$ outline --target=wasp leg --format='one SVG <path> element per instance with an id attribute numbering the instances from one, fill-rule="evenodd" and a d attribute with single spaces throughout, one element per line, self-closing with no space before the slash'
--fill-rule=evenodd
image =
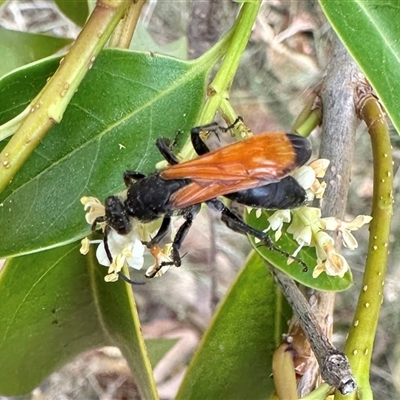
<path id="1" fill-rule="evenodd" d="M 237 232 L 244 234 L 249 234 L 261 240 L 268 240 L 268 246 L 270 242 L 272 245 L 272 243 L 268 235 L 261 231 L 255 229 L 245 223 L 242 219 L 223 204 L 223 202 L 217 199 L 213 199 L 206 202 L 211 208 L 221 213 L 221 220 L 231 229 Z"/>
<path id="2" fill-rule="evenodd" d="M 217 199 L 213 199 L 206 202 L 210 207 L 221 213 L 221 220 L 231 229 L 237 232 L 244 234 L 249 234 L 261 240 L 268 248 L 277 252 L 288 258 L 292 258 L 301 265 L 303 266 L 303 271 L 307 273 L 308 267 L 302 260 L 297 257 L 293 257 L 288 253 L 282 250 L 275 246 L 270 237 L 264 232 L 255 229 L 248 225 L 237 215 L 224 205 L 221 201 Z"/>
<path id="3" fill-rule="evenodd" d="M 97 217 L 92 224 L 91 228 L 92 232 L 94 232 L 98 230 L 97 225 L 99 223 L 106 222 L 106 220 L 107 220 L 105 215 L 103 215 L 98 217 Z"/>
<path id="4" fill-rule="evenodd" d="M 209 153 L 210 151 L 208 147 L 205 143 L 201 138 L 200 134 L 203 132 L 211 132 L 209 131 L 215 132 L 219 129 L 219 125 L 215 122 L 210 124 L 196 127 L 191 130 L 191 141 L 194 148 L 196 152 L 199 156 Z"/>
<path id="5" fill-rule="evenodd" d="M 171 219 L 169 216 L 165 216 L 163 219 L 162 223 L 156 235 L 148 242 L 143 242 L 144 245 L 151 251 L 152 248 L 158 245 L 160 241 L 164 239 L 164 238 L 168 232 L 171 221 Z M 155 277 L 158 272 L 165 264 L 161 263 L 148 274 L 147 271 L 145 276 L 148 278 L 152 278 Z M 156 262 L 157 264 L 157 260 L 155 256 Z"/>
<path id="6" fill-rule="evenodd" d="M 169 139 L 164 138 L 160 138 L 156 140 L 156 145 L 158 149 L 167 162 L 171 165 L 174 165 L 179 163 L 179 161 L 175 155 L 173 153 L 170 148 L 170 143 Z"/>
<path id="7" fill-rule="evenodd" d="M 165 262 L 161 262 L 159 266 L 151 273 L 153 274 L 146 276 L 149 278 L 153 278 L 162 267 L 167 266 L 172 266 L 181 267 L 181 257 L 179 252 L 180 248 L 192 225 L 194 219 L 197 215 L 200 210 L 200 204 L 191 207 L 183 216 L 185 220 L 183 224 L 179 228 L 172 243 L 172 247 L 170 256 L 173 261 Z M 154 238 L 150 243 L 153 242 Z M 156 237 L 159 235 L 157 233 Z"/>
<path id="8" fill-rule="evenodd" d="M 243 121 L 242 117 L 238 117 L 234 122 L 234 123 L 226 127 L 222 127 L 215 122 L 205 125 L 196 127 L 191 130 L 191 138 L 192 144 L 196 152 L 200 156 L 209 153 L 210 151 L 208 147 L 201 138 L 201 132 L 213 132 L 217 137 L 219 139 L 218 135 L 218 131 L 226 133 L 236 125 L 239 121 Z"/>
<path id="9" fill-rule="evenodd" d="M 179 252 L 180 248 L 192 225 L 193 221 L 199 212 L 201 205 L 199 204 L 194 206 L 193 206 L 183 215 L 185 222 L 181 225 L 176 234 L 172 245 L 171 256 L 172 260 L 172 265 L 179 267 L 181 264 L 181 258 Z M 163 265 L 169 265 L 166 263 L 162 263 Z"/>
<path id="10" fill-rule="evenodd" d="M 143 242 L 146 246 L 149 249 L 159 244 L 161 240 L 163 240 L 166 235 L 168 232 L 171 221 L 171 219 L 169 216 L 165 216 L 159 229 L 155 236 L 148 242 Z"/>
<path id="11" fill-rule="evenodd" d="M 186 214 L 184 215 L 185 221 L 179 228 L 175 236 L 173 244 L 172 242 L 171 256 L 173 265 L 177 267 L 181 267 L 181 257 L 179 253 L 179 250 L 187 234 L 188 234 L 194 220 L 200 209 L 200 206 L 191 210 Z"/>
<path id="12" fill-rule="evenodd" d="M 128 170 L 124 172 L 123 177 L 125 184 L 128 188 L 132 186 L 133 185 L 135 181 L 140 180 L 146 178 L 146 175 L 143 174 L 139 172 Z"/>
<path id="13" fill-rule="evenodd" d="M 113 262 L 113 258 L 110 251 L 108 243 L 108 236 L 111 228 L 107 223 L 105 226 L 103 237 L 104 246 L 107 257 L 111 263 Z M 99 223 L 106 222 L 108 218 L 104 215 L 100 216 L 95 219 L 92 225 L 92 231 L 95 232 L 97 227 L 98 222 Z"/>

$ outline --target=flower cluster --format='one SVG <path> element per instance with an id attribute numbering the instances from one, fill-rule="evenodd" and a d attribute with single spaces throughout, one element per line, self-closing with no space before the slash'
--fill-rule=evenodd
<path id="1" fill-rule="evenodd" d="M 345 222 L 333 217 L 321 218 L 321 210 L 318 208 L 304 206 L 293 210 L 278 210 L 268 218 L 270 225 L 269 229 L 275 231 L 275 240 L 279 240 L 282 234 L 282 230 L 284 223 L 290 223 L 287 232 L 292 234 L 299 246 L 292 256 L 297 256 L 302 247 L 315 247 L 317 255 L 317 264 L 313 271 L 313 277 L 316 278 L 323 272 L 330 276 L 336 276 L 343 277 L 349 269 L 349 265 L 344 257 L 335 251 L 335 240 L 324 230 L 340 232 L 344 245 L 350 249 L 355 249 L 358 245 L 356 240 L 351 232 L 360 228 L 371 221 L 372 217 L 363 215 L 356 217 L 353 221 Z M 315 161 L 307 166 L 301 167 L 297 172 L 295 177 L 302 186 L 306 189 L 309 200 L 315 198 L 321 198 L 325 189 L 325 184 L 319 182 L 317 178 L 323 177 L 330 161 L 321 159 Z"/>
<path id="2" fill-rule="evenodd" d="M 100 265 L 109 267 L 108 273 L 104 279 L 108 282 L 115 282 L 118 278 L 120 272 L 125 265 L 139 270 L 143 267 L 144 261 L 144 254 L 147 248 L 143 243 L 149 239 L 158 228 L 157 224 L 147 224 L 135 223 L 132 230 L 127 235 L 121 235 L 112 229 L 108 230 L 107 243 L 113 260 L 111 263 L 108 257 L 103 240 L 90 240 L 87 238 L 82 239 L 82 245 L 80 251 L 83 255 L 88 253 L 90 244 L 99 244 L 96 251 L 96 257 Z M 167 266 L 160 268 L 161 263 L 171 261 L 168 256 L 170 247 L 167 245 L 162 251 L 158 246 L 154 246 L 150 251 L 156 262 L 146 271 L 146 276 L 161 276 L 168 268 Z M 80 200 L 84 206 L 84 210 L 87 212 L 85 217 L 87 222 L 92 226 L 97 218 L 105 215 L 105 209 L 101 202 L 96 198 L 92 197 L 84 197 Z M 104 231 L 106 227 L 106 222 L 101 222 L 99 227 Z"/>

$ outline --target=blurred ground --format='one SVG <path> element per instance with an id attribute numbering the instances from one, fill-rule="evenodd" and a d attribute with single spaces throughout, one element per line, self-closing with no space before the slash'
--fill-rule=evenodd
<path id="1" fill-rule="evenodd" d="M 234 84 L 230 99 L 239 113 L 254 132 L 270 130 L 288 130 L 321 78 L 329 55 L 329 28 L 316 4 L 310 1 L 283 1 L 275 0 L 264 4 Z M 154 370 L 162 400 L 173 399 L 184 373 L 185 368 L 218 303 L 235 277 L 250 248 L 245 238 L 232 232 L 219 222 L 218 216 L 207 210 L 198 218 L 185 243 L 188 254 L 181 269 L 168 272 L 162 279 L 156 279 L 146 286 L 134 288 L 146 338 L 179 337 L 180 341 Z M 117 349 L 105 348 L 87 353 L 55 373 L 26 399 L 135 399 L 135 385 L 128 368 Z M 143 22 L 155 41 L 160 44 L 170 43 L 187 36 L 189 57 L 194 58 L 209 48 L 234 21 L 238 4 L 228 1 L 212 2 L 163 2 L 151 1 L 143 11 Z M 397 306 L 400 289 L 400 247 L 393 246 L 400 233 L 399 219 L 394 218 L 391 242 L 392 248 L 385 291 L 385 295 L 373 358 L 372 381 L 376 398 L 394 399 L 399 395 L 394 386 L 400 379 L 400 343 L 398 337 L 400 325 L 400 313 Z M 62 15 L 51 1 L 15 1 L 6 2 L 0 9 L 0 24 L 9 29 L 47 33 L 74 38 L 80 30 Z M 348 218 L 370 212 L 372 189 L 372 159 L 369 138 L 362 125 L 358 134 L 348 206 Z M 340 349 L 351 321 L 360 283 L 366 251 L 367 228 L 357 232 L 359 250 L 344 253 L 352 267 L 356 284 L 353 289 L 337 295 L 335 322 L 335 340 Z M 395 201 L 399 199 L 400 176 L 399 172 L 400 142 L 397 134 L 392 131 L 395 161 Z M 313 146 L 317 149 L 319 132 L 314 132 L 312 136 Z"/>

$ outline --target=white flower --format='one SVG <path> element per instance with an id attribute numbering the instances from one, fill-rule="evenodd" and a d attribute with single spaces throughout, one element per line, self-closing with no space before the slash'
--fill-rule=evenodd
<path id="1" fill-rule="evenodd" d="M 107 236 L 108 249 L 112 257 L 111 263 L 105 249 L 105 245 L 103 240 L 95 240 L 91 241 L 87 238 L 82 239 L 81 254 L 87 254 L 89 250 L 89 245 L 99 243 L 96 252 L 96 257 L 100 265 L 109 266 L 108 275 L 104 278 L 108 282 L 112 282 L 118 280 L 118 274 L 126 263 L 130 267 L 137 269 L 142 269 L 144 262 L 144 251 L 146 247 L 143 245 L 137 231 L 133 228 L 127 235 L 121 235 L 112 229 L 110 229 Z M 85 219 L 91 226 L 97 218 L 105 216 L 105 208 L 101 202 L 96 198 L 92 197 L 85 197 L 80 200 L 84 206 L 86 212 Z M 106 223 L 105 221 L 100 224 L 102 230 L 104 231 Z"/>
<path id="2" fill-rule="evenodd" d="M 355 238 L 351 232 L 357 230 L 372 220 L 372 216 L 360 215 L 351 221 L 347 222 L 343 221 L 333 217 L 323 218 L 321 220 L 321 229 L 330 230 L 337 230 L 342 233 L 343 241 L 344 245 L 348 248 L 352 250 L 356 249 L 359 246 Z"/>
<path id="3" fill-rule="evenodd" d="M 350 222 L 345 222 L 333 217 L 321 218 L 321 213 L 319 209 L 307 207 L 302 207 L 294 212 L 293 222 L 289 227 L 287 231 L 293 234 L 294 239 L 298 242 L 300 248 L 294 253 L 297 254 L 298 250 L 305 245 L 316 247 L 318 263 L 313 273 L 314 278 L 324 271 L 328 274 L 326 275 L 343 277 L 349 269 L 348 263 L 343 256 L 336 252 L 334 239 L 325 232 L 325 230 L 338 231 L 342 232 L 342 239 L 344 244 L 351 249 L 355 249 L 358 245 L 356 240 L 350 231 L 356 230 L 371 221 L 371 216 L 359 216 Z"/>
<path id="4" fill-rule="evenodd" d="M 293 176 L 300 185 L 301 186 L 306 190 L 310 189 L 316 178 L 316 174 L 314 170 L 309 166 L 303 166 L 293 173 Z"/>
<path id="5" fill-rule="evenodd" d="M 326 183 L 324 182 L 321 183 L 317 178 L 321 178 L 325 176 L 326 171 L 329 165 L 330 161 L 326 159 L 318 159 L 313 161 L 306 166 L 301 166 L 298 170 L 294 172 L 293 176 L 304 189 L 305 189 L 307 194 L 307 198 L 309 202 L 316 198 L 322 198 L 326 187 Z"/>
<path id="6" fill-rule="evenodd" d="M 332 237 L 325 232 L 320 231 L 315 235 L 318 263 L 313 272 L 313 277 L 316 278 L 323 272 L 330 276 L 338 276 L 342 278 L 349 269 L 349 265 L 344 257 L 336 252 L 335 247 L 335 243 Z"/>
<path id="7" fill-rule="evenodd" d="M 105 277 L 106 282 L 113 282 L 117 280 L 119 273 L 125 265 L 139 270 L 143 267 L 144 261 L 144 252 L 146 248 L 139 239 L 136 232 L 132 231 L 126 235 L 121 235 L 111 229 L 107 238 L 109 250 L 113 260 L 111 264 L 105 249 L 104 241 L 101 241 L 96 251 L 96 257 L 100 265 L 109 266 L 108 273 Z"/>
<path id="8" fill-rule="evenodd" d="M 350 232 L 358 229 L 371 221 L 372 217 L 363 215 L 356 217 L 353 221 L 345 222 L 333 217 L 321 218 L 321 210 L 318 208 L 304 206 L 293 210 L 279 210 L 269 217 L 270 229 L 275 231 L 275 239 L 278 240 L 281 236 L 284 223 L 290 223 L 287 232 L 292 234 L 299 246 L 293 254 L 295 258 L 301 249 L 305 246 L 315 247 L 317 254 L 317 265 L 313 272 L 314 279 L 324 271 L 327 275 L 343 277 L 349 269 L 349 265 L 344 257 L 336 252 L 334 239 L 324 231 L 340 231 L 344 245 L 350 249 L 355 249 L 358 245 L 356 239 Z M 311 200 L 315 197 L 319 198 L 323 195 L 326 185 L 319 182 L 317 178 L 323 177 L 329 164 L 329 160 L 320 159 L 298 169 L 293 176 L 307 192 L 308 199 Z"/>
<path id="9" fill-rule="evenodd" d="M 275 231 L 275 240 L 277 241 L 281 238 L 282 232 L 283 224 L 291 221 L 291 214 L 290 210 L 277 210 L 274 214 L 269 217 L 268 220 L 270 224 L 269 228 Z"/>
<path id="10" fill-rule="evenodd" d="M 143 256 L 145 247 L 139 239 L 135 231 L 132 231 L 126 235 L 121 235 L 111 229 L 108 235 L 108 247 L 113 258 L 120 254 L 131 268 L 141 269 L 144 261 Z M 96 256 L 100 264 L 106 266 L 111 266 L 105 250 L 104 241 L 101 242 L 96 251 Z"/>
<path id="11" fill-rule="evenodd" d="M 92 225 L 96 219 L 97 218 L 105 215 L 105 208 L 104 206 L 97 198 L 93 197 L 82 197 L 80 200 L 83 205 L 84 205 L 84 210 L 88 212 L 85 214 L 85 218 L 88 224 Z"/>
<path id="12" fill-rule="evenodd" d="M 160 220 L 151 223 L 143 224 L 136 221 L 132 225 L 131 231 L 124 235 L 119 234 L 111 228 L 107 235 L 108 248 L 112 258 L 111 263 L 106 252 L 104 240 L 90 240 L 87 238 L 82 239 L 82 245 L 80 251 L 83 255 L 88 253 L 90 244 L 99 244 L 96 251 L 96 257 L 100 265 L 109 267 L 108 273 L 104 279 L 108 282 L 113 282 L 117 280 L 120 272 L 125 265 L 139 270 L 143 267 L 144 261 L 144 251 L 148 249 L 142 242 L 148 242 L 154 234 L 159 228 L 160 224 Z M 155 264 L 147 270 L 146 276 L 160 276 L 167 271 L 170 265 L 159 268 L 162 262 L 172 262 L 168 255 L 172 244 L 168 244 L 161 250 L 158 246 L 154 246 L 150 251 L 155 260 Z M 105 208 L 99 200 L 93 197 L 85 197 L 80 200 L 87 212 L 85 217 L 87 222 L 92 225 L 97 218 L 105 216 Z M 104 232 L 106 225 L 106 221 L 98 224 Z"/>

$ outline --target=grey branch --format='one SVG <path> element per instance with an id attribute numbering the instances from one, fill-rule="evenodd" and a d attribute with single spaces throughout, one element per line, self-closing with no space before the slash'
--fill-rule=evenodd
<path id="1" fill-rule="evenodd" d="M 299 319 L 300 324 L 309 342 L 318 362 L 321 371 L 321 375 L 325 382 L 339 390 L 341 394 L 346 395 L 356 390 L 357 386 L 349 365 L 348 359 L 345 354 L 337 350 L 323 333 L 307 301 L 293 280 L 279 270 L 271 267 L 271 271 L 282 290 L 286 298 Z"/>

